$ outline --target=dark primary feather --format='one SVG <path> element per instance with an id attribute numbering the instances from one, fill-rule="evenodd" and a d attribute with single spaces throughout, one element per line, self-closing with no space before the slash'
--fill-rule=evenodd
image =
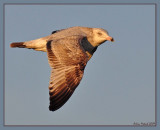
<path id="1" fill-rule="evenodd" d="M 55 30 L 54 32 L 53 30 L 51 34 L 53 34 L 61 30 Z"/>
<path id="2" fill-rule="evenodd" d="M 66 102 L 71 96 L 76 88 L 79 84 L 82 78 L 85 66 L 86 66 L 88 60 L 88 56 L 80 45 L 80 43 L 83 37 L 81 36 L 72 36 L 64 38 L 54 41 L 49 41 L 47 44 L 47 51 L 49 63 L 52 69 L 51 73 L 49 89 L 50 99 L 50 104 L 49 109 L 52 111 L 54 111 L 58 109 L 66 103 Z"/>
<path id="3" fill-rule="evenodd" d="M 54 34 L 63 30 L 66 30 L 64 29 L 60 29 L 62 30 L 58 30 L 52 31 L 51 35 L 52 34 Z"/>

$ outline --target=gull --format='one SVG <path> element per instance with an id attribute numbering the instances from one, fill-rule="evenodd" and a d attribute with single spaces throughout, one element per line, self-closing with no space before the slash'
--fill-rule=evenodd
<path id="1" fill-rule="evenodd" d="M 51 73 L 49 85 L 49 89 L 50 101 L 49 110 L 51 111 L 55 111 L 60 108 L 66 103 L 73 93 L 79 84 L 83 76 L 85 67 L 86 67 L 87 63 L 93 55 L 96 50 L 97 50 L 98 46 L 105 42 L 105 41 L 109 41 L 113 42 L 114 40 L 108 33 L 105 29 L 99 28 L 94 28 L 75 26 L 77 27 L 72 27 L 65 29 L 53 31 L 51 35 L 34 40 L 22 42 L 15 42 L 10 44 L 10 47 L 15 48 L 15 47 L 33 49 L 37 51 L 42 51 L 47 52 L 48 60 L 49 64 L 51 68 Z"/>

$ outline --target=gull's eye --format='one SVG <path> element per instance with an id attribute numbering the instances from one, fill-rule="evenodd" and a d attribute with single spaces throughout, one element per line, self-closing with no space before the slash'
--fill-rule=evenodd
<path id="1" fill-rule="evenodd" d="M 101 36 L 103 34 L 100 32 L 98 32 L 98 35 Z"/>

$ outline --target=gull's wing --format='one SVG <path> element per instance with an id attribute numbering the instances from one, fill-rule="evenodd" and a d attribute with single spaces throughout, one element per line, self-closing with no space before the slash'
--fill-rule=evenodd
<path id="1" fill-rule="evenodd" d="M 50 99 L 50 103 L 49 110 L 54 111 L 58 109 L 62 106 L 63 106 L 73 93 L 76 88 L 79 84 L 82 78 L 85 66 L 86 66 L 88 60 L 88 56 L 80 45 L 81 40 L 85 38 L 82 36 L 69 36 L 71 37 L 67 37 L 54 41 L 55 40 L 47 42 L 47 48 L 48 60 L 51 67 L 52 68 L 51 73 L 49 88 Z"/>

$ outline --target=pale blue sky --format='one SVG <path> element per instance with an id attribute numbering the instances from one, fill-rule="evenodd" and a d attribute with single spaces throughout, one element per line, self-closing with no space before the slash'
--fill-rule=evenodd
<path id="1" fill-rule="evenodd" d="M 155 10 L 154 5 L 71 5 L 6 5 L 5 10 L 5 124 L 8 125 L 131 125 L 135 122 L 154 122 L 155 116 Z M 106 42 L 98 48 L 94 55 L 87 65 L 84 76 L 80 84 L 68 102 L 60 109 L 54 112 L 50 112 L 48 109 L 49 103 L 49 92 L 48 88 L 50 73 L 50 67 L 49 67 L 46 53 L 25 49 L 18 48 L 14 49 L 9 46 L 11 42 L 27 41 L 42 37 L 49 35 L 54 30 L 67 28 L 74 26 L 99 27 L 108 30 L 109 34 L 114 37 L 115 41 L 114 43 Z"/>

